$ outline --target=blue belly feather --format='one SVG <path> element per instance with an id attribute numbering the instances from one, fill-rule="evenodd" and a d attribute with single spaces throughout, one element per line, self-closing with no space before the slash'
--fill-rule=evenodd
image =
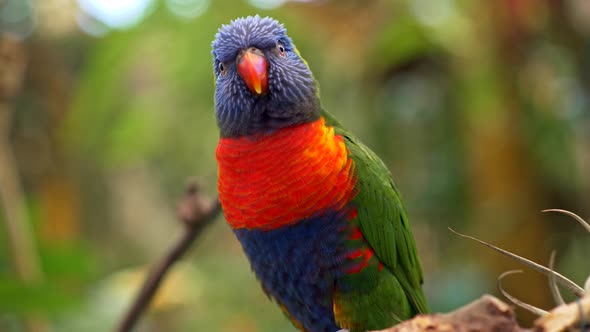
<path id="1" fill-rule="evenodd" d="M 347 222 L 344 213 L 332 212 L 321 216 L 303 220 L 295 224 L 272 230 L 249 229 L 241 228 L 234 231 L 250 261 L 251 266 L 265 291 L 285 308 L 294 320 L 300 324 L 309 332 L 334 332 L 340 329 L 335 322 L 333 310 L 333 292 L 338 279 L 344 274 L 345 257 L 349 251 L 346 247 L 347 233 Z"/>

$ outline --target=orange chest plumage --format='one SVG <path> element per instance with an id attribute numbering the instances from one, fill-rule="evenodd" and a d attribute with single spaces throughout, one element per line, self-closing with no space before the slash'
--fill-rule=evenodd
<path id="1" fill-rule="evenodd" d="M 219 195 L 227 221 L 234 229 L 245 228 L 272 229 L 295 223 L 300 220 L 320 215 L 328 211 L 339 211 L 345 208 L 354 195 L 356 179 L 353 173 L 353 163 L 342 137 L 335 134 L 333 128 L 325 125 L 325 120 L 321 118 L 313 122 L 282 129 L 271 134 L 248 137 L 232 138 L 221 138 L 216 151 L 218 166 L 218 185 Z"/>

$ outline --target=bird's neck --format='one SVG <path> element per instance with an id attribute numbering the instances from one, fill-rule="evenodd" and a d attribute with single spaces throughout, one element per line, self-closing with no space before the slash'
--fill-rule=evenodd
<path id="1" fill-rule="evenodd" d="M 330 211 L 340 211 L 346 206 L 354 194 L 355 179 L 353 175 L 353 165 L 342 137 L 334 133 L 334 127 L 326 126 L 324 118 L 312 122 L 284 128 L 270 134 L 245 136 L 237 138 L 221 138 L 216 151 L 216 156 L 218 163 L 218 186 L 220 198 L 227 221 L 234 228 L 274 229 L 283 226 Z"/>
<path id="2" fill-rule="evenodd" d="M 262 134 L 266 135 L 287 128 L 316 121 L 321 117 L 321 107 L 319 99 L 316 93 L 315 86 L 311 86 L 304 91 L 305 97 L 296 101 L 287 101 L 279 95 L 273 94 L 264 95 L 258 99 L 241 99 L 237 97 L 231 98 L 222 102 L 216 102 L 216 118 L 218 126 L 220 130 L 221 137 L 228 138 L 236 138 L 244 136 L 254 136 Z"/>

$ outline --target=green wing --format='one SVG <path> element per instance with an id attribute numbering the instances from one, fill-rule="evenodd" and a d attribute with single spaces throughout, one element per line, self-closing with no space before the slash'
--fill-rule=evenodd
<path id="1" fill-rule="evenodd" d="M 358 177 L 357 184 L 359 191 L 353 202 L 356 203 L 361 231 L 379 259 L 393 274 L 398 280 L 404 292 L 417 313 L 427 313 L 428 309 L 421 287 L 423 280 L 423 275 L 417 252 L 414 238 L 409 225 L 406 213 L 401 201 L 400 194 L 393 182 L 390 172 L 378 156 L 364 145 L 343 127 L 330 113 L 323 111 L 323 115 L 326 120 L 326 125 L 333 126 L 336 133 L 344 137 L 346 144 L 355 163 L 355 172 Z"/>

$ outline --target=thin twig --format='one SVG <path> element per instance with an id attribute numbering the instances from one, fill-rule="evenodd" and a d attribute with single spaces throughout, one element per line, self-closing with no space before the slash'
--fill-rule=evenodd
<path id="1" fill-rule="evenodd" d="M 501 253 L 518 261 L 523 264 L 524 264 L 533 269 L 548 276 L 553 273 L 556 278 L 556 281 L 573 292 L 577 297 L 583 297 L 585 293 L 584 289 L 562 275 L 557 272 L 551 270 L 544 266 L 500 248 L 479 239 L 458 232 L 449 227 L 448 229 L 454 233 L 462 237 L 470 239 Z"/>
<path id="2" fill-rule="evenodd" d="M 549 276 L 549 285 L 553 298 L 557 305 L 561 305 L 566 303 L 565 302 L 560 292 L 555 279 L 555 275 L 556 274 L 552 273 Z M 548 266 L 551 271 L 555 271 L 554 267 L 555 257 L 555 250 L 553 250 L 550 257 L 549 264 Z"/>
<path id="3" fill-rule="evenodd" d="M 514 297 L 504 290 L 501 282 L 503 278 L 511 274 L 520 273 L 524 272 L 521 270 L 511 270 L 503 273 L 497 278 L 497 286 L 499 290 L 502 294 L 504 296 L 514 304 L 538 316 L 542 316 L 548 313 L 548 312 L 544 310 L 524 302 Z"/>
<path id="4" fill-rule="evenodd" d="M 545 209 L 547 210 L 542 210 L 542 212 L 556 212 L 568 215 L 577 221 L 590 233 L 590 223 L 589 223 L 580 217 L 576 214 L 570 211 L 559 209 Z"/>
<path id="5" fill-rule="evenodd" d="M 144 311 L 145 311 L 171 266 L 180 259 L 194 241 L 201 233 L 205 227 L 211 223 L 217 217 L 221 210 L 221 206 L 218 199 L 212 202 L 204 199 L 198 192 L 198 187 L 194 182 L 188 187 L 184 197 L 181 201 L 178 207 L 178 214 L 185 227 L 182 235 L 170 250 L 152 270 L 144 282 L 138 294 L 129 308 L 116 330 L 119 332 L 126 332 L 131 331 Z"/>

